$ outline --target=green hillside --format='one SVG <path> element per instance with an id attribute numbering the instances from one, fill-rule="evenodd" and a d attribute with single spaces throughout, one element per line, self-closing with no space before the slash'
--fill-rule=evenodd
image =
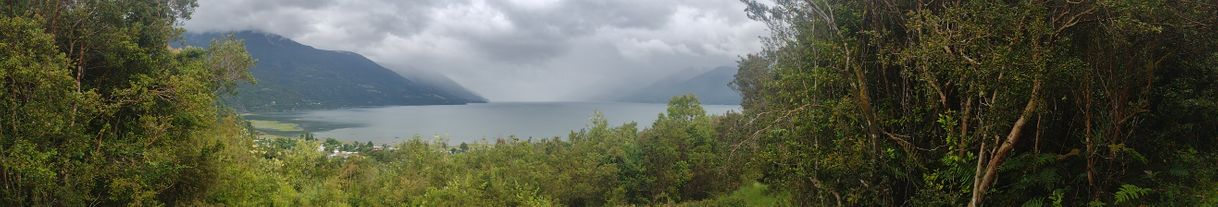
<path id="1" fill-rule="evenodd" d="M 232 34 L 238 39 L 243 40 L 250 54 L 258 63 L 250 70 L 256 80 L 256 84 L 243 83 L 238 85 L 236 95 L 225 97 L 225 101 L 238 110 L 259 112 L 392 105 L 440 105 L 473 103 L 487 101 L 470 92 L 459 94 L 450 93 L 452 86 L 445 87 L 425 84 L 408 79 L 354 52 L 323 50 L 314 48 L 274 34 L 245 31 Z M 224 36 L 220 33 L 191 33 L 185 35 L 184 40 L 188 45 L 205 46 L 211 40 Z"/>

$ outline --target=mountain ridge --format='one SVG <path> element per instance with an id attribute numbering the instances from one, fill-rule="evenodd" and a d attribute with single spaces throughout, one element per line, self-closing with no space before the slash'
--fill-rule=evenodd
<path id="1" fill-rule="evenodd" d="M 259 112 L 274 111 L 286 111 L 396 105 L 449 105 L 487 102 L 483 98 L 463 88 L 455 89 L 451 86 L 443 87 L 412 80 L 357 53 L 348 51 L 318 49 L 275 34 L 250 31 L 231 32 L 236 39 L 244 40 L 247 51 L 257 62 L 251 70 L 257 84 L 240 83 L 234 95 L 224 97 L 225 102 L 239 110 Z M 185 45 L 204 47 L 213 39 L 219 38 L 230 33 L 186 33 L 183 39 Z M 462 95 L 453 91 L 467 91 Z"/>
<path id="2" fill-rule="evenodd" d="M 679 72 L 648 85 L 620 94 L 610 99 L 614 101 L 654 103 L 667 103 L 671 97 L 691 93 L 696 95 L 703 104 L 732 105 L 740 105 L 741 97 L 738 92 L 727 86 L 735 77 L 737 71 L 735 66 L 721 66 L 710 70 L 697 73 Z"/>

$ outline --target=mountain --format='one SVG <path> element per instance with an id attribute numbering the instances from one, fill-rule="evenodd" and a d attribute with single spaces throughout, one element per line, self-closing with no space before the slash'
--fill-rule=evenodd
<path id="1" fill-rule="evenodd" d="M 258 61 L 251 71 L 256 80 L 256 84 L 243 84 L 238 87 L 236 95 L 224 98 L 226 102 L 239 110 L 260 112 L 390 105 L 441 105 L 485 102 L 485 99 L 449 80 L 445 77 L 441 80 L 435 77 L 420 77 L 415 80 L 409 79 L 362 56 L 352 52 L 317 49 L 277 35 L 257 32 L 244 31 L 233 33 L 236 38 L 243 40 L 251 56 Z M 184 38 L 184 43 L 193 46 L 205 47 L 213 39 L 221 37 L 226 33 L 187 33 Z"/>
<path id="2" fill-rule="evenodd" d="M 422 84 L 432 86 L 459 99 L 472 100 L 480 103 L 488 101 L 480 95 L 468 89 L 444 75 L 434 72 L 424 70 L 420 70 L 408 67 L 398 68 L 396 71 L 408 80 Z"/>
<path id="3" fill-rule="evenodd" d="M 658 103 L 667 103 L 672 96 L 681 95 L 691 93 L 695 94 L 703 104 L 714 104 L 733 105 L 740 104 L 741 98 L 738 92 L 727 85 L 733 80 L 737 71 L 736 67 L 726 66 L 721 66 L 706 72 L 700 73 L 680 72 L 674 75 L 652 84 L 624 94 L 615 99 L 616 101 L 633 102 Z"/>

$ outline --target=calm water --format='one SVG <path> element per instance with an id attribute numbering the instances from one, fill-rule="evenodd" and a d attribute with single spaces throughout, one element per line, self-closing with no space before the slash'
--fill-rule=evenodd
<path id="1" fill-rule="evenodd" d="M 532 138 L 566 137 L 570 131 L 585 128 L 590 124 L 590 118 L 595 111 L 601 111 L 613 126 L 632 121 L 639 123 L 640 129 L 647 127 L 657 119 L 658 114 L 666 110 L 666 104 L 626 103 L 537 102 L 528 103 L 498 103 L 455 105 L 421 106 L 400 106 L 313 111 L 298 113 L 256 115 L 252 118 L 271 119 L 300 124 L 305 130 L 313 132 L 316 137 L 329 137 L 349 141 L 370 141 L 378 143 L 396 143 L 417 135 L 427 138 L 438 136 L 446 137 L 450 143 L 474 142 L 512 135 L 525 139 Z M 703 105 L 707 112 L 714 114 L 722 114 L 728 111 L 740 111 L 740 105 Z"/>

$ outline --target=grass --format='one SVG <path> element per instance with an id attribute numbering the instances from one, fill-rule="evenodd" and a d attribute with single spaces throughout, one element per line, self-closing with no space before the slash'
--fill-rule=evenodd
<path id="1" fill-rule="evenodd" d="M 300 132 L 304 130 L 297 124 L 270 120 L 247 120 L 252 124 L 254 128 L 262 130 L 278 131 L 283 132 Z"/>
<path id="2" fill-rule="evenodd" d="M 680 206 L 790 206 L 787 202 L 790 198 L 789 194 L 785 192 L 771 191 L 767 185 L 758 182 L 754 182 L 750 184 L 743 185 L 735 191 L 729 194 L 701 201 L 680 204 Z"/>
<path id="3" fill-rule="evenodd" d="M 784 202 L 790 197 L 784 192 L 774 192 L 770 191 L 767 185 L 757 182 L 755 182 L 750 185 L 744 186 L 731 194 L 728 195 L 727 198 L 736 198 L 745 201 L 745 206 L 779 206 L 786 203 Z"/>

